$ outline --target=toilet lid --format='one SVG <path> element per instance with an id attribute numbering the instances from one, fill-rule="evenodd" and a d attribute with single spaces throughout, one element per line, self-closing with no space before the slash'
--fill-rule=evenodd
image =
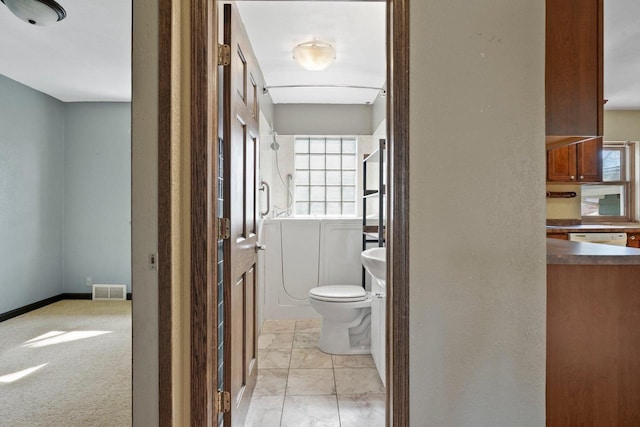
<path id="1" fill-rule="evenodd" d="M 310 298 L 323 301 L 338 302 L 356 302 L 365 300 L 367 296 L 365 290 L 361 286 L 345 285 L 338 285 L 336 286 L 320 286 L 312 288 L 309 292 Z"/>

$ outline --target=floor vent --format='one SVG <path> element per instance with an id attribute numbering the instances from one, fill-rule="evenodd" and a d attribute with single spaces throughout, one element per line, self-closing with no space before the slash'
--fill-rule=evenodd
<path id="1" fill-rule="evenodd" d="M 93 284 L 92 293 L 92 300 L 126 300 L 126 285 L 122 284 Z"/>

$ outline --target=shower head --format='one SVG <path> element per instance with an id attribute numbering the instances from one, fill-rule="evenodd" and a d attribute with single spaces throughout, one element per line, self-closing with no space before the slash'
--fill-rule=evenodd
<path id="1" fill-rule="evenodd" d="M 278 150 L 280 145 L 278 143 L 276 139 L 277 135 L 278 135 L 277 132 L 273 132 L 272 135 L 273 137 L 273 141 L 270 146 L 272 150 L 276 151 Z"/>

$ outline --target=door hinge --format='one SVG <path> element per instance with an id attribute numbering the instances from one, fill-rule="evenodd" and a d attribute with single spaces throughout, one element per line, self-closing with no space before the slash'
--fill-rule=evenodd
<path id="1" fill-rule="evenodd" d="M 230 239 L 230 222 L 229 218 L 218 218 L 218 222 L 217 223 L 218 227 L 217 236 L 218 240 Z"/>
<path id="2" fill-rule="evenodd" d="M 226 66 L 230 65 L 231 59 L 231 50 L 230 45 L 224 44 L 218 44 L 218 65 L 221 66 Z"/>
<path id="3" fill-rule="evenodd" d="M 226 413 L 230 412 L 231 408 L 231 400 L 229 391 L 224 391 L 218 390 L 216 397 L 216 413 Z"/>

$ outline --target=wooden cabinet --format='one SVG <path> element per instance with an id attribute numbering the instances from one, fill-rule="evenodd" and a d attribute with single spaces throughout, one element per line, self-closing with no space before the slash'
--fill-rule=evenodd
<path id="1" fill-rule="evenodd" d="M 601 160 L 603 125 L 603 0 L 546 0 L 546 77 L 545 81 L 546 109 L 546 133 L 547 137 L 568 136 L 593 137 L 589 141 L 548 151 L 547 160 L 547 180 L 553 182 L 598 182 L 602 180 Z"/>
<path id="2" fill-rule="evenodd" d="M 548 265 L 547 278 L 546 423 L 547 427 L 586 426 L 640 426 L 640 329 L 638 325 L 640 301 L 640 287 L 637 282 L 640 275 L 640 265 Z"/>
<path id="3" fill-rule="evenodd" d="M 602 162 L 601 158 L 602 146 L 602 137 L 585 142 L 547 151 L 547 182 L 602 182 Z"/>
<path id="4" fill-rule="evenodd" d="M 568 233 L 547 233 L 547 238 L 550 238 L 564 240 L 568 240 Z"/>
<path id="5" fill-rule="evenodd" d="M 640 233 L 627 233 L 627 246 L 630 247 L 636 248 L 640 248 Z"/>

